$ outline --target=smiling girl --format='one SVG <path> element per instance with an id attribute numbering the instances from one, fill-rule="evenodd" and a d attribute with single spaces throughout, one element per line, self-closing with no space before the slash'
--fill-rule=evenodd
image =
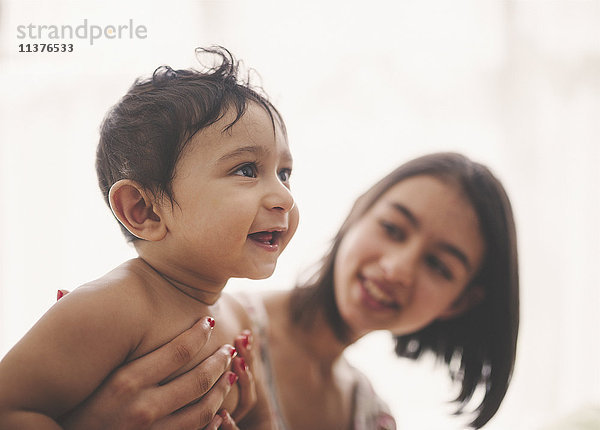
<path id="1" fill-rule="evenodd" d="M 359 198 L 336 236 L 317 273 L 311 281 L 290 291 L 272 293 L 251 302 L 248 307 L 261 331 L 263 355 L 270 364 L 267 373 L 280 429 L 395 429 L 395 424 L 385 404 L 376 396 L 366 378 L 346 361 L 342 354 L 345 348 L 363 336 L 375 330 L 386 330 L 395 338 L 397 356 L 416 359 L 429 350 L 447 365 L 453 380 L 459 387 L 458 412 L 462 412 L 478 388 L 483 389 L 483 398 L 475 408 L 471 426 L 481 428 L 497 411 L 508 387 L 515 359 L 519 314 L 517 247 L 511 204 L 501 184 L 486 167 L 458 154 L 440 153 L 422 157 L 404 164 L 378 182 Z"/>

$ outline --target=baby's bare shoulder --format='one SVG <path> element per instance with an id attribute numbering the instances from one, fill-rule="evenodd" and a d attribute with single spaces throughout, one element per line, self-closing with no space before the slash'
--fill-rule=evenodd
<path id="1" fill-rule="evenodd" d="M 137 259 L 126 261 L 98 279 L 89 282 L 79 287 L 68 296 L 73 296 L 77 295 L 87 299 L 101 305 L 111 302 L 113 306 L 117 309 L 125 307 L 129 309 L 134 308 L 140 311 L 145 307 L 150 305 L 152 294 L 152 280 L 150 274 L 144 271 Z"/>
<path id="2" fill-rule="evenodd" d="M 120 266 L 108 274 L 76 289 L 59 300 L 6 355 L 0 366 L 0 385 L 10 387 L 16 403 L 29 410 L 39 410 L 52 411 L 53 415 L 60 415 L 84 399 L 116 368 L 123 364 L 137 348 L 151 319 L 145 316 L 148 301 L 139 291 L 144 279 L 127 267 Z"/>
<path id="3" fill-rule="evenodd" d="M 143 335 L 145 326 L 151 321 L 152 311 L 152 294 L 150 288 L 144 288 L 151 282 L 137 268 L 136 260 L 130 260 L 97 279 L 80 286 L 60 300 L 55 306 L 67 317 L 90 321 L 97 326 L 101 323 L 108 328 L 113 327 L 123 334 L 129 334 L 134 342 L 136 337 Z"/>

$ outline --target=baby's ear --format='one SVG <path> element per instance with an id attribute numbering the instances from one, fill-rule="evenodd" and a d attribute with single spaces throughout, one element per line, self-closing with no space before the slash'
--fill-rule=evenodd
<path id="1" fill-rule="evenodd" d="M 141 185 L 134 181 L 127 179 L 122 179 L 113 184 L 109 192 L 109 199 L 111 210 L 124 227 L 132 234 L 138 238 L 150 241 L 159 241 L 165 237 L 167 230 L 156 210 L 154 196 L 146 191 Z"/>
<path id="2" fill-rule="evenodd" d="M 485 297 L 485 290 L 483 286 L 479 284 L 476 284 L 471 286 L 445 311 L 440 315 L 439 319 L 442 320 L 450 319 L 458 316 L 481 303 Z"/>

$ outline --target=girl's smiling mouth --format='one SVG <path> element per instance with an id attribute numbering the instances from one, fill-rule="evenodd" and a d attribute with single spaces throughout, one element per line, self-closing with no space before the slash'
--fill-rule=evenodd
<path id="1" fill-rule="evenodd" d="M 375 282 L 363 277 L 359 277 L 359 281 L 361 290 L 361 296 L 364 303 L 369 307 L 377 310 L 392 309 L 399 309 L 400 306 L 393 297 L 392 297 Z"/>

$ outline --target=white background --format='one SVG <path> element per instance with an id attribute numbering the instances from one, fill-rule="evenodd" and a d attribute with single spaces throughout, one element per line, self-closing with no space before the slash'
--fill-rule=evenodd
<path id="1" fill-rule="evenodd" d="M 339 1 L 293 5 L 278 1 L 170 1 L 90 2 L 1 0 L 0 13 L 0 357 L 6 353 L 54 301 L 57 288 L 71 289 L 103 274 L 135 253 L 122 238 L 97 188 L 94 165 L 99 123 L 107 109 L 119 99 L 137 76 L 150 74 L 160 64 L 182 68 L 195 67 L 194 47 L 222 44 L 260 73 L 263 86 L 286 119 L 295 164 L 292 187 L 301 210 L 300 228 L 271 279 L 259 282 L 234 280 L 225 291 L 289 287 L 321 256 L 356 196 L 389 170 L 412 157 L 437 150 L 459 151 L 490 166 L 504 183 L 514 205 L 518 231 L 521 270 L 522 316 L 517 365 L 510 391 L 489 429 L 534 429 L 584 405 L 600 404 L 600 272 L 600 174 L 600 1 Z M 375 333 L 350 349 L 348 356 L 371 377 L 377 390 L 390 403 L 401 429 L 460 429 L 461 422 L 448 416 L 449 389 L 444 372 L 434 371 L 431 363 L 416 364 L 394 358 L 386 333 Z M 81 25 L 84 19 L 94 25 L 146 25 L 148 38 L 95 41 L 76 40 L 74 53 L 18 53 L 18 43 L 54 42 L 17 39 L 17 25 Z"/>

